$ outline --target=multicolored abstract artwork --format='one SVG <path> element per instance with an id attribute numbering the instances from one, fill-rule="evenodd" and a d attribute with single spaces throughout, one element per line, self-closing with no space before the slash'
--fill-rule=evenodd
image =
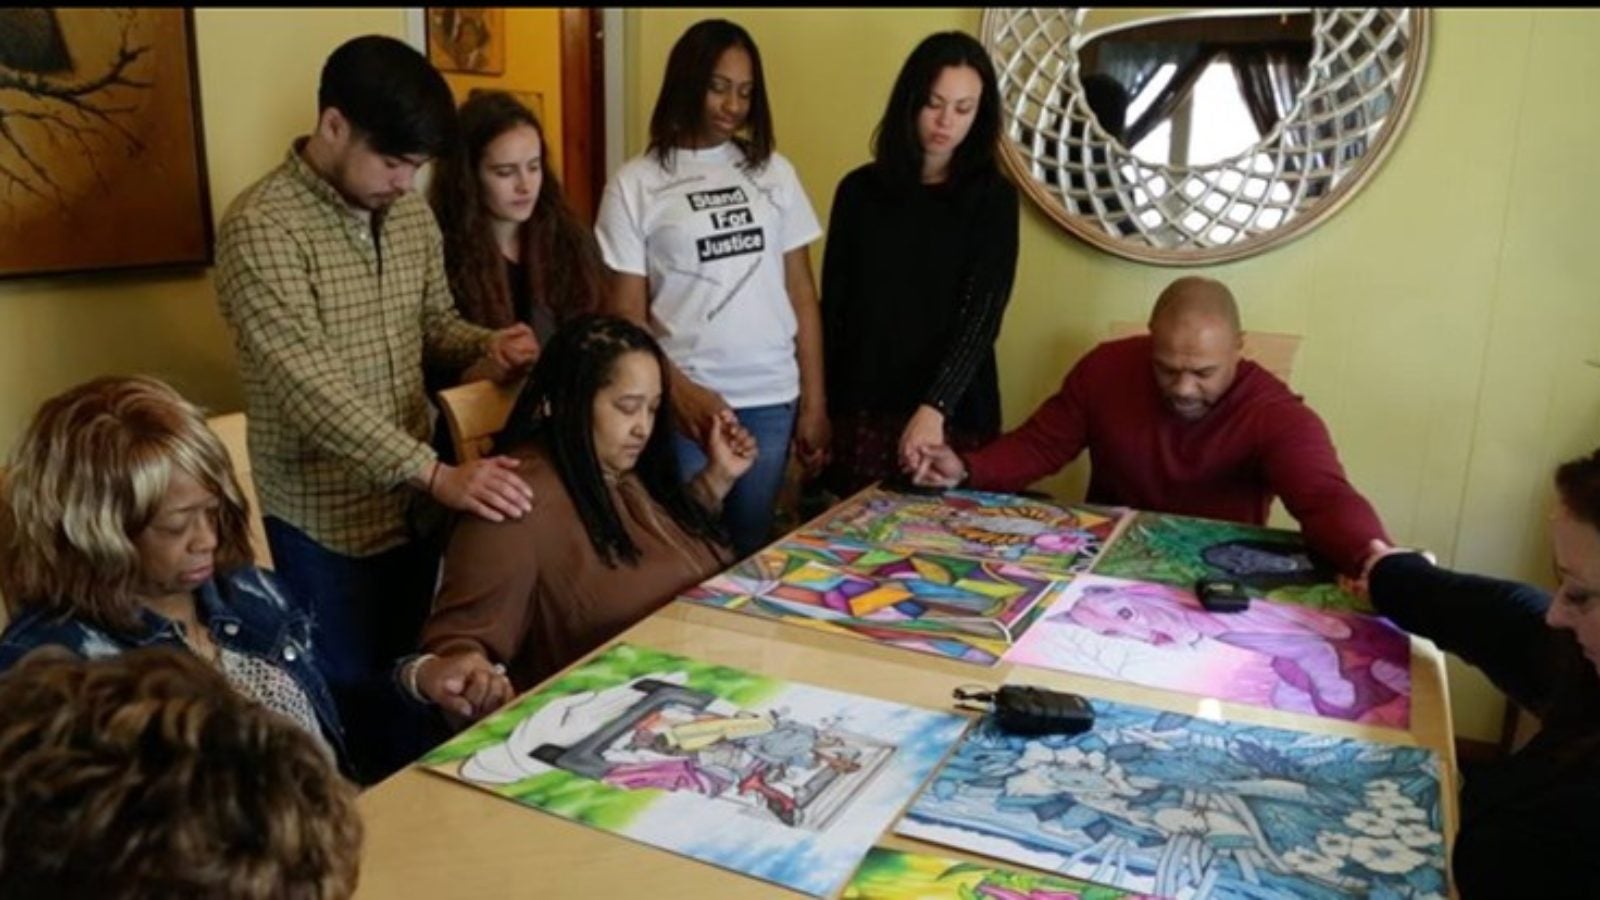
<path id="1" fill-rule="evenodd" d="M 1156 687 L 1262 707 L 1405 729 L 1410 721 L 1410 637 L 1382 619 L 1353 613 L 1323 611 L 1258 599 L 1242 612 L 1222 614 L 1206 611 L 1192 593 L 1172 586 L 1084 575 L 1077 578 L 1005 657 L 1007 661 Z"/>
<path id="2" fill-rule="evenodd" d="M 1252 595 L 1315 608 L 1372 612 L 1369 602 L 1336 586 L 1337 574 L 1326 563 L 1314 557 L 1298 532 L 1181 516 L 1140 512 L 1093 568 L 1094 574 L 1147 581 L 1192 588 L 1200 577 L 1217 576 L 1230 578 L 1243 584 Z"/>
<path id="3" fill-rule="evenodd" d="M 878 545 L 1020 564 L 1049 575 L 1067 575 L 1087 570 L 1119 522 L 1124 511 L 1083 506 L 1065 506 L 1017 496 L 969 491 L 950 491 L 934 496 L 899 494 L 876 488 L 841 508 L 814 529 L 817 533 L 850 538 Z"/>
<path id="4" fill-rule="evenodd" d="M 841 896 L 841 900 L 1141 900 L 1142 896 L 1124 890 L 1036 872 L 1029 872 L 873 847 Z"/>
<path id="5" fill-rule="evenodd" d="M 1095 700 L 1096 724 L 1081 735 L 1029 738 L 1002 733 L 987 720 L 968 734 L 895 830 L 900 834 L 1104 884 L 1170 898 L 1443 898 L 1447 891 L 1437 755 L 1429 750 L 1223 722 Z"/>
<path id="6" fill-rule="evenodd" d="M 730 570 L 680 595 L 682 599 L 985 665 L 996 662 L 1035 618 L 1031 613 L 1049 603 L 1064 583 L 1019 565 L 883 547 L 848 538 L 801 534 L 769 547 Z"/>
<path id="7" fill-rule="evenodd" d="M 784 681 L 622 643 L 524 697 L 430 753 L 420 763 L 432 771 L 489 790 L 523 805 L 812 895 L 833 892 L 845 881 L 864 853 L 966 728 L 967 719 Z"/>

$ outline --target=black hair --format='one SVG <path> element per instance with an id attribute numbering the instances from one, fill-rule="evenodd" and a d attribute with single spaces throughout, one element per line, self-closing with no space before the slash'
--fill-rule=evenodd
<path id="1" fill-rule="evenodd" d="M 995 154 L 1000 131 L 1000 101 L 994 67 L 982 45 L 970 35 L 958 30 L 929 35 L 914 49 L 900 70 L 884 113 L 873 135 L 873 153 L 876 163 L 891 180 L 902 183 L 920 183 L 924 152 L 918 133 L 918 117 L 928 101 L 934 83 L 946 67 L 973 67 L 981 81 L 980 99 L 973 125 L 951 159 L 949 181 L 960 181 L 973 174 L 988 172 L 997 173 Z"/>
<path id="2" fill-rule="evenodd" d="M 689 496 L 680 475 L 673 435 L 670 389 L 665 356 L 656 341 L 643 329 L 628 320 L 602 315 L 585 315 L 558 329 L 543 351 L 509 417 L 508 426 L 497 439 L 496 450 L 500 453 L 530 441 L 541 444 L 546 450 L 585 527 L 595 551 L 606 565 L 637 564 L 641 555 L 619 518 L 593 445 L 593 399 L 610 382 L 617 359 L 630 352 L 649 352 L 662 372 L 660 401 L 650 436 L 633 470 L 648 492 L 687 533 L 711 542 L 725 542 L 725 535 L 713 515 Z"/>
<path id="3" fill-rule="evenodd" d="M 724 19 L 709 19 L 697 23 L 684 32 L 672 48 L 650 122 L 650 141 L 647 149 L 663 167 L 670 167 L 673 153 L 679 148 L 692 146 L 705 126 L 706 97 L 714 70 L 723 53 L 734 46 L 744 49 L 751 59 L 753 84 L 746 124 L 748 137 L 734 137 L 735 142 L 745 154 L 745 168 L 758 169 L 766 164 L 776 144 L 760 52 L 744 27 Z"/>
<path id="4" fill-rule="evenodd" d="M 442 75 L 418 51 L 403 42 L 387 36 L 369 35 L 348 40 L 329 56 L 323 68 L 318 93 L 319 114 L 329 108 L 337 108 L 376 153 L 391 156 L 419 154 L 434 156 L 447 150 L 455 138 L 455 110 L 452 94 Z"/>

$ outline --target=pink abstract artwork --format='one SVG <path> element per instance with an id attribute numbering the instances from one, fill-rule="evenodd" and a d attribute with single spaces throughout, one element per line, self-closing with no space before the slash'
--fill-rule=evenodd
<path id="1" fill-rule="evenodd" d="M 1381 619 L 1354 613 L 1316 610 L 1257 599 L 1244 612 L 1223 614 L 1207 612 L 1190 592 L 1170 586 L 1087 575 L 1078 577 L 1044 615 L 1004 657 L 1005 661 L 1145 685 L 1278 710 L 1403 729 L 1410 727 L 1410 648 L 1408 635 Z"/>

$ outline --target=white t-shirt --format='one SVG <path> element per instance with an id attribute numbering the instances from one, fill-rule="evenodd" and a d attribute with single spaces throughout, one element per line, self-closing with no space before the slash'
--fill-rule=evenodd
<path id="1" fill-rule="evenodd" d="M 649 153 L 627 162 L 606 185 L 596 224 L 596 236 L 605 262 L 615 271 L 647 277 L 651 327 L 669 357 L 688 378 L 719 393 L 732 407 L 743 408 L 789 402 L 799 395 L 799 376 L 795 353 L 796 319 L 785 288 L 783 254 L 817 239 L 822 230 L 791 164 L 775 152 L 764 168 L 749 173 L 739 167 L 744 153 L 730 141 L 714 148 L 676 151 L 667 170 Z"/>

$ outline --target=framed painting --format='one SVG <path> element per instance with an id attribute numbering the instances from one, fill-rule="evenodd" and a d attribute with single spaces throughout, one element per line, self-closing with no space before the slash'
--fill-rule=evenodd
<path id="1" fill-rule="evenodd" d="M 212 226 L 194 48 L 192 13 L 185 9 L 0 8 L 0 277 L 181 265 L 209 265 L 212 259 Z"/>
<path id="2" fill-rule="evenodd" d="M 489 75 L 502 75 L 505 67 L 505 29 L 503 8 L 428 8 L 426 14 L 428 58 L 433 65 L 442 71 Z"/>

